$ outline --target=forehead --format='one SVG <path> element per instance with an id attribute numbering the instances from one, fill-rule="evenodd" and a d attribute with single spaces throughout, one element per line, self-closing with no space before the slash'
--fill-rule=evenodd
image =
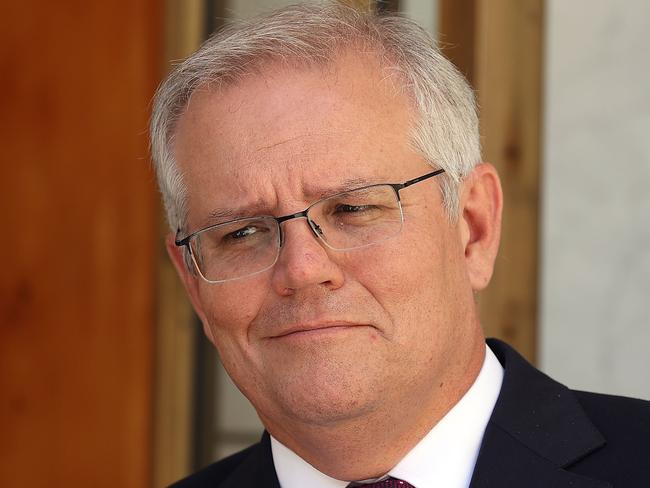
<path id="1" fill-rule="evenodd" d="M 176 128 L 174 154 L 188 192 L 189 219 L 200 218 L 226 202 L 235 202 L 239 205 L 267 206 L 271 212 L 281 202 L 308 201 L 347 180 L 359 182 L 397 181 L 404 175 L 412 176 L 407 162 L 395 160 L 405 158 L 405 152 L 410 151 L 408 138 L 413 116 L 408 99 L 399 90 L 399 85 L 373 57 L 354 57 L 348 54 L 327 67 L 295 69 L 272 66 L 250 75 L 233 86 L 222 88 L 205 88 L 195 92 Z"/>

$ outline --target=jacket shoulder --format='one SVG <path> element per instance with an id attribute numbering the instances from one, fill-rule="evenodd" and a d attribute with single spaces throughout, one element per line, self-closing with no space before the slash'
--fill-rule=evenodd
<path id="1" fill-rule="evenodd" d="M 259 447 L 259 443 L 245 449 L 216 462 L 211 464 L 187 477 L 172 484 L 169 488 L 214 488 L 229 477 L 250 455 L 253 451 Z"/>
<path id="2" fill-rule="evenodd" d="M 605 446 L 574 464 L 571 470 L 578 473 L 591 474 L 597 473 L 601 478 L 610 480 L 616 486 L 637 486 L 639 480 L 650 478 L 650 402 L 632 398 L 579 391 L 573 392 L 587 415 L 606 440 Z"/>
<path id="3" fill-rule="evenodd" d="M 529 364 L 508 345 L 498 340 L 488 340 L 488 344 L 504 367 L 504 377 L 501 392 L 485 434 L 474 477 L 473 487 L 494 486 L 558 487 L 563 486 L 634 488 L 650 485 L 650 402 L 630 398 L 571 390 L 550 378 Z"/>
<path id="4" fill-rule="evenodd" d="M 607 440 L 608 445 L 616 447 L 620 443 L 624 443 L 634 450 L 645 449 L 650 451 L 650 401 L 620 396 L 580 391 L 574 391 L 578 401 L 596 427 L 597 427 Z"/>

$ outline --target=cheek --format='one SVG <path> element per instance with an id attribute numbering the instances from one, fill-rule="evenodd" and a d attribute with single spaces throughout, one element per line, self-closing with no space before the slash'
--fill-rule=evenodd
<path id="1" fill-rule="evenodd" d="M 446 327 L 450 321 L 457 291 L 462 285 L 462 254 L 455 240 L 454 230 L 443 223 L 434 228 L 419 228 L 404 232 L 398 238 L 383 245 L 361 251 L 356 259 L 348 257 L 347 268 L 351 277 L 369 291 L 391 318 L 398 336 L 424 339 L 423 334 L 437 333 Z M 434 327 L 407 327 L 402 324 L 422 324 L 427 322 Z"/>
<path id="2" fill-rule="evenodd" d="M 357 282 L 370 293 L 390 317 L 394 325 L 421 317 L 423 305 L 429 306 L 437 294 L 433 287 L 436 276 L 433 272 L 435 257 L 429 250 L 400 239 L 376 247 L 364 249 L 346 263 L 349 279 Z"/>
<path id="3" fill-rule="evenodd" d="M 208 285 L 201 287 L 200 296 L 208 324 L 203 324 L 210 329 L 210 338 L 221 353 L 225 347 L 231 348 L 237 345 L 241 348 L 246 347 L 250 322 L 254 320 L 259 311 L 266 293 L 266 289 L 262 281 L 266 282 L 269 280 L 262 276 L 251 279 L 231 282 L 226 285 Z"/>
<path id="4" fill-rule="evenodd" d="M 355 276 L 360 278 L 370 287 L 403 296 L 417 295 L 424 289 L 436 290 L 445 287 L 447 271 L 457 261 L 452 257 L 455 255 L 449 247 L 448 239 L 438 233 L 434 234 L 426 229 L 422 230 L 418 229 L 410 232 L 404 231 L 399 237 L 384 244 L 361 251 L 359 258 L 356 262 L 351 261 L 351 267 Z"/>

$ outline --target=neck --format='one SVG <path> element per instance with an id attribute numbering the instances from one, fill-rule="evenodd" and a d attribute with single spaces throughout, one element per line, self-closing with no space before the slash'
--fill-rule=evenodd
<path id="1" fill-rule="evenodd" d="M 394 403 L 375 409 L 363 416 L 325 425 L 314 425 L 286 418 L 277 423 L 261 416 L 264 424 L 275 438 L 321 472 L 340 480 L 361 480 L 381 477 L 389 471 L 444 417 L 472 386 L 482 367 L 485 354 L 484 340 L 482 335 L 468 348 L 470 353 L 460 370 L 440 380 L 440 384 L 431 387 L 425 394 L 402 401 L 396 409 Z"/>

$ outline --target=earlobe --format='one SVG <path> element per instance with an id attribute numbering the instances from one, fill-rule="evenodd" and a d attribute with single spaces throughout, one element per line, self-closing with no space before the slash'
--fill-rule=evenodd
<path id="1" fill-rule="evenodd" d="M 461 214 L 460 229 L 469 280 L 474 291 L 480 291 L 486 287 L 491 278 L 500 241 L 501 219 L 503 200 L 499 177 L 494 167 L 487 163 L 482 163 L 476 167 L 463 183 L 461 198 Z"/>

